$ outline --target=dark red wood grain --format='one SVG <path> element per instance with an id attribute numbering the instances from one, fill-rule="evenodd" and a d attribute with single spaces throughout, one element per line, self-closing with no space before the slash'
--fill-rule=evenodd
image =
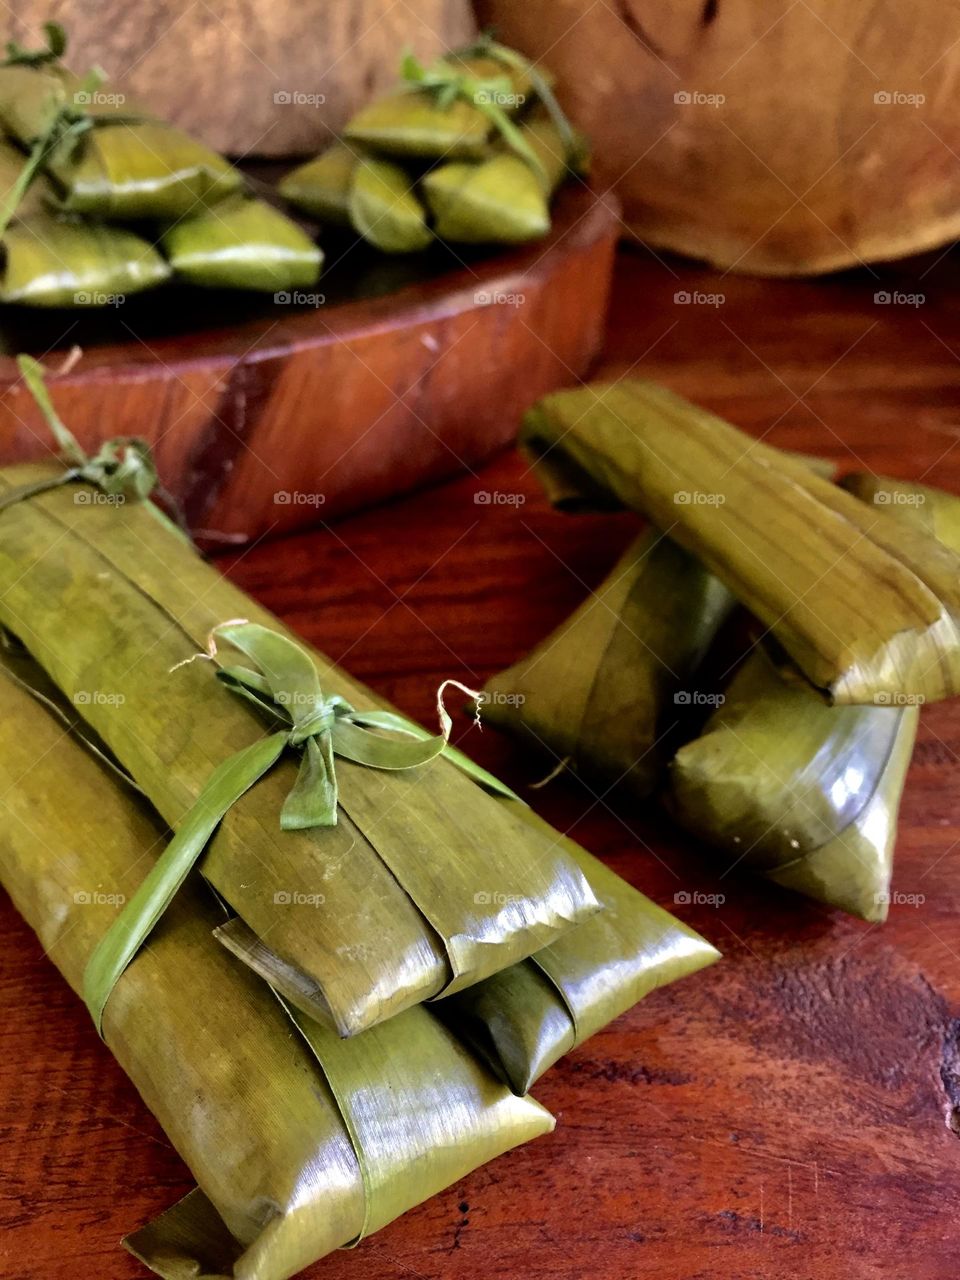
<path id="1" fill-rule="evenodd" d="M 721 905 L 673 908 L 725 950 L 720 966 L 652 997 L 549 1072 L 534 1092 L 559 1118 L 557 1133 L 495 1162 L 352 1251 L 326 1260 L 309 1274 L 329 1280 L 781 1280 L 951 1280 L 960 1256 L 960 1146 L 953 1126 L 960 1107 L 960 785 L 960 706 L 926 707 L 903 806 L 894 888 L 922 904 L 895 904 L 885 927 L 867 926 L 725 869 L 722 858 L 682 838 L 654 809 L 562 779 L 531 795 L 537 807 L 658 901 L 672 908 L 677 892 L 725 895 Z M 779 443 L 960 490 L 960 328 L 957 255 L 812 283 L 756 282 L 636 255 L 620 258 L 606 366 L 659 379 Z M 224 570 L 357 675 L 427 722 L 440 677 L 476 683 L 541 638 L 599 581 L 635 528 L 631 517 L 569 518 L 550 513 L 519 458 L 507 453 L 482 471 L 341 523 L 252 549 L 223 562 Z M 118 1247 L 118 1238 L 186 1189 L 189 1176 L 21 922 L 6 902 L 0 911 L 0 1274 L 7 1280 L 128 1280 L 143 1273 Z M 530 757 L 491 730 L 462 729 L 462 744 L 520 789 L 547 774 L 552 761 Z M 874 292 L 894 287 L 928 296 L 920 307 L 873 303 Z M 677 290 L 725 294 L 722 306 L 673 302 Z M 477 503 L 480 492 L 511 496 L 510 503 Z"/>
<path id="2" fill-rule="evenodd" d="M 80 344 L 84 358 L 50 386 L 57 409 L 91 453 L 107 437 L 136 436 L 150 443 L 164 487 L 177 499 L 191 527 L 209 542 L 238 544 L 312 525 L 319 504 L 330 519 L 483 462 L 512 439 L 529 399 L 576 380 L 596 357 L 602 338 L 619 223 L 614 198 L 601 199 L 580 184 L 558 194 L 551 233 L 535 243 L 496 252 L 442 250 L 398 259 L 375 253 L 355 239 L 327 244 L 327 267 L 316 289 L 260 299 L 184 290 L 137 296 L 117 308 L 57 313 L 55 324 L 24 310 L 6 309 L 3 344 L 59 363 L 58 353 Z M 11 356 L 0 354 L 0 465 L 50 456 L 50 436 Z M 317 305 L 289 306 L 291 296 L 321 299 Z"/>

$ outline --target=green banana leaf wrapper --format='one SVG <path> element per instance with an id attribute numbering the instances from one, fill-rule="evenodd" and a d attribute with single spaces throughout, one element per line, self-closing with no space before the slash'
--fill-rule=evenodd
<path id="1" fill-rule="evenodd" d="M 51 62 L 40 65 L 16 64 L 0 66 L 0 132 L 28 147 L 45 135 L 64 108 L 79 110 L 95 119 L 109 120 L 130 112 L 130 105 L 118 95 L 107 92 L 90 92 L 80 78 L 58 63 Z"/>
<path id="2" fill-rule="evenodd" d="M 566 174 L 568 165 L 563 142 L 556 127 L 547 115 L 539 115 L 520 126 L 520 135 L 540 162 L 543 177 L 520 156 L 505 148 L 481 162 L 456 161 L 439 165 L 424 176 L 422 186 L 424 197 L 433 217 L 435 234 L 445 240 L 467 243 L 501 242 L 520 243 L 543 236 L 551 229 L 550 199 Z"/>
<path id="3" fill-rule="evenodd" d="M 220 156 L 179 129 L 164 122 L 146 119 L 133 122 L 109 122 L 97 125 L 53 152 L 47 170 L 64 191 L 60 201 L 66 210 L 111 220 L 179 219 L 213 205 L 242 188 L 243 176 Z"/>
<path id="4" fill-rule="evenodd" d="M 666 735 L 680 703 L 690 697 L 690 682 L 735 602 L 726 588 L 693 557 L 657 531 L 645 532 L 629 547 L 603 583 L 559 628 L 544 639 L 530 654 L 491 679 L 484 688 L 483 720 L 513 732 L 549 751 L 580 773 L 607 781 L 618 781 L 644 797 L 660 782 L 667 763 Z"/>
<path id="5" fill-rule="evenodd" d="M 352 1244 L 503 1152 L 552 1129 L 554 1122 L 542 1106 L 501 1086 L 434 1015 L 421 1006 L 346 1042 L 306 1019 L 291 1019 L 270 989 L 218 945 L 211 932 L 223 914 L 201 883 L 185 888 L 118 983 L 107 1005 L 103 1034 L 109 1047 L 197 1179 L 198 1190 L 124 1243 L 151 1269 L 170 1280 L 197 1275 L 282 1280 L 339 1247 Z M 0 665 L 0 880 L 68 982 L 79 992 L 86 962 L 166 838 L 162 822 L 82 742 L 13 678 L 6 657 Z M 15 678 L 42 687 L 42 677 L 14 659 Z"/>
<path id="6" fill-rule="evenodd" d="M 556 836 L 530 829 L 516 800 L 489 795 L 444 758 L 418 768 L 389 773 L 338 759 L 339 821 L 334 827 L 281 831 L 280 812 L 298 774 L 289 753 L 230 809 L 203 855 L 201 871 L 242 920 L 218 935 L 300 1008 L 350 1036 L 426 999 L 460 990 L 539 950 L 599 908 L 583 873 Z M 15 633 L 127 769 L 172 829 L 197 801 L 214 767 L 265 737 L 264 716 L 217 680 L 210 662 L 182 662 L 205 650 L 213 628 L 238 617 L 284 632 L 283 626 L 204 563 L 182 537 L 160 524 L 144 503 L 116 503 L 87 485 L 71 484 L 10 504 L 0 514 L 0 621 Z M 324 694 L 338 693 L 357 708 L 370 707 L 374 698 L 313 650 Z M 23 466 L 0 473 L 0 499 L 9 488 L 53 478 L 56 468 Z"/>
<path id="7" fill-rule="evenodd" d="M 878 695 L 932 702 L 960 692 L 960 558 L 925 532 L 876 506 L 870 508 L 797 461 L 655 385 L 628 379 L 546 396 L 527 414 L 520 438 L 554 503 L 567 507 L 633 507 L 702 561 L 771 632 L 814 687 L 837 704 L 873 704 Z"/>
<path id="8" fill-rule="evenodd" d="M 160 244 L 174 275 L 184 282 L 195 286 L 240 289 L 265 292 L 312 286 L 318 279 L 323 259 L 322 251 L 297 224 L 263 200 L 235 197 L 221 202 L 213 208 L 176 222 L 161 235 Z"/>
<path id="9" fill-rule="evenodd" d="M 887 915 L 898 809 L 916 734 L 918 709 L 916 705 L 830 706 L 794 672 L 784 675 L 764 649 L 757 649 L 746 659 L 699 737 L 680 748 L 670 766 L 669 809 L 683 826 L 701 838 L 728 851 L 734 865 L 740 862 L 779 884 L 870 921 L 882 921 Z"/>
<path id="10" fill-rule="evenodd" d="M 426 220 L 426 213 L 409 175 L 401 166 L 387 160 L 366 157 L 356 162 L 349 197 L 349 211 L 352 225 L 370 243 L 383 252 L 392 253 L 414 252 L 426 248 L 434 238 Z"/>
<path id="11" fill-rule="evenodd" d="M 10 224 L 2 238 L 2 267 L 0 271 L 0 302 L 41 307 L 101 306 L 156 286 L 170 278 L 171 268 L 150 243 L 126 228 L 39 212 Z"/>
<path id="12" fill-rule="evenodd" d="M 314 158 L 296 167 L 279 182 L 278 191 L 281 197 L 300 210 L 324 223 L 345 227 L 351 226 L 350 197 L 354 174 L 360 155 L 356 149 L 343 142 L 335 142 Z"/>
<path id="13" fill-rule="evenodd" d="M 953 551 L 960 551 L 960 498 L 943 490 L 916 482 L 900 480 L 868 473 L 851 473 L 841 480 L 841 486 L 858 498 L 875 506 L 883 508 L 898 517 L 922 528 Z"/>
<path id="14" fill-rule="evenodd" d="M 717 961 L 721 954 L 709 943 L 572 842 L 565 841 L 605 909 L 525 961 L 441 1002 L 437 1007 L 445 1021 L 476 1049 L 521 1096 L 554 1063 L 653 991 Z M 531 812 L 529 821 L 546 826 Z"/>
<path id="15" fill-rule="evenodd" d="M 176 219 L 241 189 L 243 176 L 223 158 L 178 128 L 138 113 L 122 96 L 102 87 L 85 91 L 80 80 L 55 62 L 35 66 L 22 64 L 0 67 L 0 128 L 9 137 L 27 147 L 45 135 L 62 110 L 89 117 L 93 125 L 78 135 L 67 136 L 47 157 L 46 168 L 60 189 L 62 206 L 69 211 L 113 220 Z"/>
<path id="16" fill-rule="evenodd" d="M 346 125 L 344 135 L 347 141 L 388 156 L 404 159 L 480 159 L 485 153 L 495 130 L 488 116 L 473 103 L 459 96 L 446 106 L 439 104 L 431 91 L 408 89 L 380 98 L 362 109 Z M 533 90 L 527 76 L 495 59 L 487 57 L 463 58 L 451 53 L 443 60 L 477 79 L 500 79 L 509 81 L 512 91 L 504 108 L 514 113 Z"/>

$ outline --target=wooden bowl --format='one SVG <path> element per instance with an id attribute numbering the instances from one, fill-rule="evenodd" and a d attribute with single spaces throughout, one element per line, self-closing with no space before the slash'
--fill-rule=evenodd
<path id="1" fill-rule="evenodd" d="M 88 450 L 112 435 L 140 436 L 153 448 L 163 483 L 179 502 L 193 531 L 210 540 L 240 543 L 314 523 L 474 466 L 513 439 L 523 410 L 542 394 L 585 373 L 601 343 L 619 221 L 616 207 L 581 188 L 569 188 L 558 196 L 552 233 L 541 242 L 507 253 L 456 253 L 440 245 L 422 255 L 390 260 L 351 240 L 340 245 L 324 236 L 328 265 L 315 294 L 277 300 L 167 289 L 129 299 L 115 309 L 47 313 L 7 310 L 0 339 L 0 465 L 50 455 L 49 431 L 18 376 L 13 354 L 24 349 L 56 369 L 60 354 L 79 343 L 84 359 L 50 384 L 57 410 Z"/>
<path id="2" fill-rule="evenodd" d="M 956 7 L 928 0 L 903 5 L 861 0 L 682 0 L 673 4 L 584 0 L 476 0 L 478 20 L 530 56 L 542 56 L 556 75 L 563 104 L 593 141 L 596 182 L 617 189 L 629 230 L 648 243 L 703 259 L 725 269 L 768 275 L 810 274 L 908 255 L 947 243 L 960 235 L 960 126 L 955 87 L 960 68 Z"/>

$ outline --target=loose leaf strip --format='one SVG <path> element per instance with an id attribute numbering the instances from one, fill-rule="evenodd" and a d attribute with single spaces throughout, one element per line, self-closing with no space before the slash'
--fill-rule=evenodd
<path id="1" fill-rule="evenodd" d="M 870 509 L 790 458 L 652 384 L 625 381 L 547 396 L 527 416 L 521 440 L 556 501 L 635 507 L 706 564 L 773 633 L 811 682 L 838 703 L 872 703 L 878 694 L 910 694 L 932 701 L 960 691 L 960 557 L 878 508 Z"/>
<path id="2" fill-rule="evenodd" d="M 175 836 L 144 878 L 94 952 L 84 976 L 83 999 L 100 1035 L 104 1009 L 117 982 L 172 902 L 201 855 L 214 831 L 230 807 L 271 768 L 286 745 L 286 734 L 273 734 L 232 757 L 214 771 L 197 804 L 179 827 Z"/>

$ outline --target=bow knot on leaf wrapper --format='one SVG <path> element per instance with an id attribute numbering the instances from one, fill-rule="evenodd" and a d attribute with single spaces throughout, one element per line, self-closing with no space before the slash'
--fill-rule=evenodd
<path id="1" fill-rule="evenodd" d="M 235 665 L 221 666 L 216 675 L 229 688 L 290 725 L 272 737 L 278 753 L 287 747 L 304 749 L 298 778 L 281 811 L 280 826 L 287 830 L 337 824 L 337 788 L 333 757 L 337 755 L 367 767 L 392 770 L 416 768 L 444 755 L 476 781 L 496 793 L 518 799 L 510 789 L 449 745 L 452 722 L 443 705 L 442 694 L 449 685 L 458 688 L 470 698 L 478 694 L 456 681 L 446 680 L 437 694 L 441 733 L 433 736 L 402 717 L 388 711 L 358 711 L 341 695 L 324 696 L 316 666 L 306 651 L 282 634 L 260 625 L 240 620 L 222 624 L 211 634 L 209 652 L 197 657 L 217 658 L 216 639 L 223 639 L 256 664 L 257 670 Z M 400 738 L 381 736 L 383 731 L 404 735 Z"/>
<path id="2" fill-rule="evenodd" d="M 496 793 L 518 800 L 509 788 L 448 744 L 453 724 L 442 703 L 443 690 L 451 684 L 473 698 L 480 695 L 455 681 L 445 681 L 437 694 L 442 733 L 433 736 L 401 716 L 383 710 L 359 711 L 339 695 L 324 696 L 315 663 L 304 649 L 276 630 L 243 620 L 228 621 L 215 628 L 200 659 L 217 660 L 217 640 L 225 641 L 255 664 L 257 669 L 234 665 L 221 666 L 216 675 L 230 689 L 286 723 L 284 727 L 234 754 L 214 769 L 197 800 L 178 827 L 173 838 L 92 954 L 85 974 L 84 999 L 97 1027 L 101 1031 L 103 1010 L 116 983 L 178 892 L 228 810 L 276 764 L 287 748 L 303 751 L 296 781 L 282 805 L 278 824 L 287 831 L 336 826 L 338 793 L 334 755 L 377 770 L 406 770 L 429 763 L 443 755 L 479 784 Z M 381 736 L 383 730 L 403 735 L 399 738 Z"/>
<path id="3" fill-rule="evenodd" d="M 28 388 L 51 430 L 67 469 L 60 476 L 12 490 L 0 498 L 0 510 L 28 496 L 74 481 L 83 481 L 95 486 L 110 498 L 125 500 L 147 501 L 157 485 L 157 471 L 148 445 L 144 441 L 127 437 L 119 437 L 105 441 L 94 455 L 88 456 L 73 434 L 56 412 L 44 382 L 42 365 L 30 356 L 22 355 L 17 358 L 18 366 Z"/>
<path id="4" fill-rule="evenodd" d="M 404 54 L 401 64 L 401 75 L 411 89 L 432 92 L 440 109 L 448 109 L 458 98 L 468 102 L 485 115 L 511 150 L 523 159 L 546 185 L 549 180 L 543 164 L 505 108 L 516 101 L 516 88 L 508 71 L 517 72 L 528 80 L 549 114 L 562 143 L 567 165 L 571 169 L 577 169 L 582 161 L 582 146 L 554 95 L 548 78 L 533 64 L 515 51 L 485 37 L 453 56 L 459 59 L 488 58 L 505 66 L 504 75 L 479 76 L 451 59 L 440 58 L 427 68 L 411 53 Z"/>

